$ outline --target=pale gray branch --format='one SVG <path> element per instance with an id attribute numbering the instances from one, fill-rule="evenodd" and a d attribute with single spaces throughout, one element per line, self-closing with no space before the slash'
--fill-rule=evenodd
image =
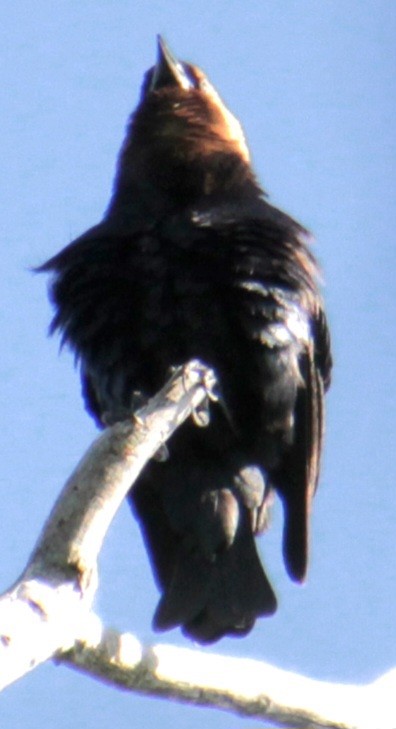
<path id="1" fill-rule="evenodd" d="M 243 715 L 274 722 L 278 725 L 308 729 L 396 729 L 396 670 L 390 672 L 374 683 L 367 685 L 343 685 L 315 680 L 282 670 L 260 661 L 222 656 L 191 649 L 184 649 L 167 645 L 143 647 L 135 637 L 129 634 L 119 634 L 113 630 L 104 630 L 97 643 L 78 643 L 71 653 L 61 658 L 81 670 L 130 691 L 171 698 L 183 702 L 206 706 L 214 706 Z"/>
<path id="2" fill-rule="evenodd" d="M 286 672 L 264 663 L 215 655 L 202 651 L 165 646 L 143 647 L 135 637 L 104 628 L 91 608 L 96 586 L 96 562 L 105 534 L 120 504 L 143 467 L 184 419 L 201 404 L 214 382 L 213 374 L 196 361 L 179 371 L 162 391 L 134 416 L 133 422 L 120 423 L 107 430 L 96 440 L 65 486 L 44 528 L 22 577 L 0 600 L 0 688 L 6 686 L 42 662 L 53 657 L 114 685 L 145 694 L 158 695 L 189 703 L 218 707 L 245 715 L 273 721 L 279 725 L 309 729 L 396 729 L 396 671 L 391 672 L 369 686 L 349 686 L 316 681 Z"/>
<path id="3" fill-rule="evenodd" d="M 71 647 L 81 634 L 86 635 L 87 624 L 95 627 L 96 621 L 89 612 L 97 586 L 96 571 L 97 557 L 109 526 L 123 499 L 147 461 L 160 447 L 174 431 L 207 396 L 208 389 L 214 385 L 214 374 L 198 362 L 192 362 L 178 370 L 164 388 L 128 422 L 119 423 L 108 429 L 95 441 L 66 484 L 45 525 L 23 575 L 13 588 L 0 598 L 0 689 L 9 684 L 40 663 Z"/>

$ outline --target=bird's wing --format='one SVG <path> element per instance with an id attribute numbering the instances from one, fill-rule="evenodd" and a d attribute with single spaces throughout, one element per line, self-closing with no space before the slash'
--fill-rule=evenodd
<path id="1" fill-rule="evenodd" d="M 313 320 L 311 328 L 312 338 L 300 355 L 299 366 L 302 377 L 302 386 L 298 388 L 294 419 L 294 439 L 290 448 L 285 452 L 281 465 L 272 476 L 273 482 L 281 496 L 283 502 L 285 519 L 283 547 L 285 563 L 290 577 L 301 582 L 305 577 L 308 559 L 309 539 L 309 521 L 312 499 L 318 484 L 324 428 L 324 393 L 328 386 L 330 378 L 331 360 L 329 345 L 329 335 L 323 311 L 319 310 L 318 317 Z"/>
<path id="2" fill-rule="evenodd" d="M 269 472 L 270 481 L 281 497 L 285 510 L 284 551 L 285 563 L 291 577 L 299 581 L 304 579 L 307 567 L 309 514 L 313 495 L 318 482 L 324 425 L 324 393 L 330 384 L 331 361 L 329 333 L 317 281 L 319 277 L 317 266 L 309 248 L 307 231 L 285 214 L 263 202 L 260 216 L 233 215 L 231 210 L 216 210 L 206 217 L 202 216 L 200 222 L 222 239 L 230 240 L 234 258 L 234 291 L 238 291 L 239 301 L 235 300 L 244 335 L 255 343 L 256 361 L 261 357 L 264 389 L 268 385 L 267 403 L 278 398 L 279 408 L 272 411 L 263 442 L 270 439 L 271 418 L 282 420 L 282 406 L 285 422 L 291 402 L 293 407 L 292 418 L 293 427 L 288 446 L 283 448 L 278 439 L 278 462 Z M 279 364 L 280 371 L 288 361 L 289 379 L 270 380 Z M 283 400 L 289 390 L 290 401 Z"/>

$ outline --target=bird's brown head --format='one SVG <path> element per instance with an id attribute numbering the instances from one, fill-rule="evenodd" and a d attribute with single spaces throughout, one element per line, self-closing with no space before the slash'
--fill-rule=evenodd
<path id="1" fill-rule="evenodd" d="M 153 115 L 154 134 L 158 135 L 172 147 L 181 142 L 181 138 L 186 137 L 186 146 L 195 142 L 197 146 L 197 154 L 208 156 L 215 151 L 223 151 L 234 152 L 248 163 L 250 158 L 241 126 L 238 120 L 231 114 L 202 70 L 190 64 L 178 61 L 170 51 L 163 39 L 158 37 L 158 56 L 157 63 L 146 75 L 142 90 L 142 99 L 137 114 L 142 111 Z"/>
<path id="2" fill-rule="evenodd" d="M 140 102 L 131 120 L 120 156 L 115 192 L 131 188 L 139 183 L 156 186 L 171 195 L 194 198 L 226 193 L 238 187 L 237 195 L 241 195 L 241 181 L 257 189 L 253 174 L 251 170 L 249 153 L 240 123 L 229 111 L 204 73 L 198 67 L 176 60 L 163 39 L 159 36 L 157 64 L 146 73 L 143 83 Z"/>

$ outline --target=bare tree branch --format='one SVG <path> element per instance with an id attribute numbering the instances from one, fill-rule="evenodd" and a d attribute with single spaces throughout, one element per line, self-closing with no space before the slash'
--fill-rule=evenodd
<path id="1" fill-rule="evenodd" d="M 47 522 L 32 556 L 29 571 L 30 575 L 44 564 L 46 570 L 54 568 L 65 576 L 65 564 L 69 569 L 71 574 L 86 582 L 95 566 L 102 543 L 112 520 L 120 505 L 146 463 L 184 420 L 200 405 L 215 382 L 213 373 L 197 361 L 193 361 L 178 370 L 164 388 L 133 416 L 133 422 L 118 423 L 104 432 L 92 445 L 65 486 Z"/>
<path id="2" fill-rule="evenodd" d="M 93 444 L 67 483 L 56 503 L 20 580 L 0 598 L 0 689 L 49 658 L 55 658 L 116 686 L 151 695 L 159 695 L 185 702 L 222 708 L 244 715 L 273 721 L 279 725 L 309 729 L 396 729 L 396 669 L 368 686 L 342 685 L 316 681 L 286 672 L 261 662 L 220 656 L 191 649 L 182 649 L 164 645 L 143 647 L 135 637 L 104 628 L 91 608 L 97 584 L 97 558 L 107 530 L 121 502 L 147 461 L 191 412 L 201 404 L 214 384 L 213 374 L 199 363 L 195 362 L 181 369 L 161 392 L 134 416 L 134 422 L 119 423 L 105 431 Z"/>
<path id="3" fill-rule="evenodd" d="M 395 693 L 396 689 L 396 668 L 369 685 L 349 685 L 318 681 L 279 669 L 264 662 L 205 653 L 200 650 L 184 649 L 168 645 L 142 646 L 135 637 L 129 634 L 119 634 L 113 630 L 104 630 L 98 642 L 79 644 L 62 659 L 80 670 L 126 689 L 146 694 L 167 697 L 181 702 L 220 708 L 242 715 L 273 722 L 281 726 L 311 729 L 396 729 Z"/>
<path id="4" fill-rule="evenodd" d="M 22 577 L 0 600 L 0 689 L 58 652 L 69 649 L 82 632 L 85 637 L 87 624 L 96 625 L 90 610 L 97 585 L 97 559 L 103 540 L 113 518 L 123 499 L 145 464 L 183 421 L 200 405 L 215 382 L 213 373 L 198 362 L 194 361 L 178 370 L 167 385 L 135 415 L 132 422 L 118 423 L 104 432 L 92 445 L 64 487 L 46 523 Z"/>

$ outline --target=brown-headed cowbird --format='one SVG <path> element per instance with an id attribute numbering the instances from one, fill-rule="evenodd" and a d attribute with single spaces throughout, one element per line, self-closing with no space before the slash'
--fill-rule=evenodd
<path id="1" fill-rule="evenodd" d="M 157 64 L 145 74 L 140 102 L 130 121 L 120 155 L 111 202 L 102 222 L 88 231 L 40 268 L 54 273 L 50 292 L 56 311 L 52 326 L 75 351 L 80 364 L 85 404 L 100 426 L 126 418 L 134 409 L 163 386 L 172 367 L 197 358 L 215 370 L 221 396 L 211 405 L 209 426 L 201 429 L 190 419 L 171 437 L 166 461 L 151 460 L 128 497 L 142 531 L 161 597 L 152 622 L 159 631 L 181 625 L 184 633 L 204 644 L 226 635 L 244 635 L 250 631 L 257 617 L 274 613 L 277 601 L 258 557 L 254 539 L 266 526 L 269 504 L 275 491 L 284 505 L 284 559 L 290 577 L 301 582 L 306 574 L 309 512 L 318 477 L 323 427 L 323 394 L 329 382 L 331 364 L 328 332 L 317 282 L 317 266 L 308 246 L 307 231 L 290 217 L 269 204 L 253 173 L 242 129 L 199 68 L 176 60 L 160 37 Z"/>

